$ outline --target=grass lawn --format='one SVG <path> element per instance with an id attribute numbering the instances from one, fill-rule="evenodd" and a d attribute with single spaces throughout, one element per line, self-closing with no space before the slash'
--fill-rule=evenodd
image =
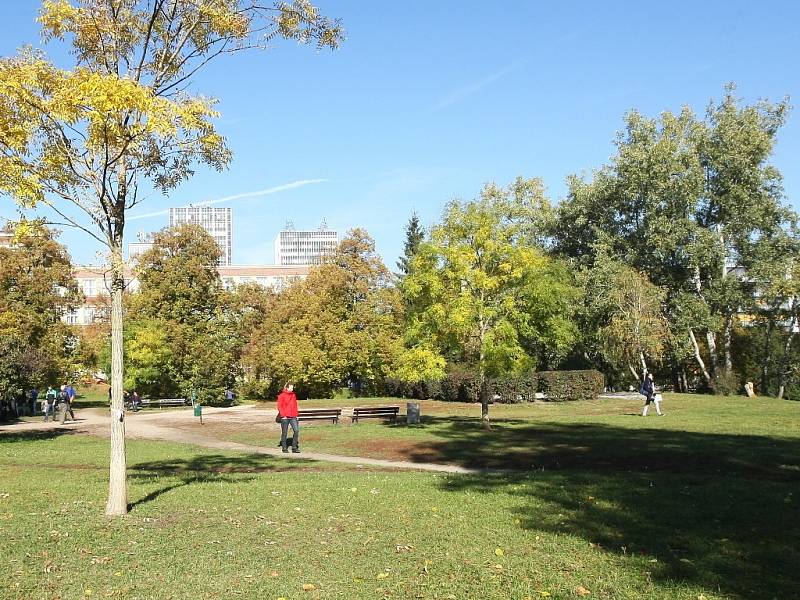
<path id="1" fill-rule="evenodd" d="M 26 435 L 0 434 L 0 592 L 1 599 L 131 598 L 631 598 L 798 598 L 795 570 L 800 561 L 800 424 L 800 405 L 776 400 L 667 396 L 664 417 L 635 418 L 639 403 L 620 401 L 491 407 L 496 429 L 484 433 L 474 421 L 479 411 L 473 406 L 423 403 L 426 420 L 419 426 L 364 424 L 305 427 L 302 440 L 307 449 L 372 453 L 483 466 L 504 466 L 509 472 L 471 476 L 355 469 L 339 465 L 230 453 L 159 442 L 131 441 L 129 448 L 131 514 L 111 521 L 102 516 L 106 490 L 107 441 L 60 431 Z M 329 401 L 341 406 L 361 401 Z"/>

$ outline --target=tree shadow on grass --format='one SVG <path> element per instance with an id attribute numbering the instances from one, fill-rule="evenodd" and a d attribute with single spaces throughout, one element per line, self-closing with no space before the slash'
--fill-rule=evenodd
<path id="1" fill-rule="evenodd" d="M 172 480 L 170 484 L 151 492 L 128 505 L 129 510 L 147 503 L 172 490 L 189 485 L 201 483 L 239 483 L 252 480 L 254 474 L 269 472 L 279 472 L 292 470 L 313 464 L 313 461 L 293 461 L 290 465 L 285 461 L 263 455 L 249 455 L 229 456 L 218 454 L 206 454 L 195 456 L 189 459 L 168 459 L 134 464 L 129 469 L 129 479 L 139 483 L 146 483 L 161 479 L 168 478 Z"/>
<path id="2" fill-rule="evenodd" d="M 5 444 L 28 441 L 39 441 L 55 439 L 64 435 L 71 435 L 78 433 L 75 429 L 58 427 L 53 429 L 20 431 L 8 430 L 0 431 L 0 444 Z"/>
<path id="3" fill-rule="evenodd" d="M 795 573 L 800 557 L 800 440 L 746 435 L 727 435 L 651 429 L 634 429 L 595 424 L 521 423 L 495 422 L 493 432 L 459 421 L 450 424 L 440 423 L 432 430 L 443 439 L 410 456 L 411 460 L 437 460 L 466 466 L 518 470 L 501 474 L 451 477 L 443 485 L 446 490 L 507 493 L 519 501 L 516 510 L 522 527 L 537 531 L 578 536 L 594 545 L 594 551 L 613 553 L 633 562 L 631 568 L 649 571 L 651 579 L 667 586 L 684 582 L 702 586 L 709 591 L 741 597 L 788 598 L 797 596 Z"/>

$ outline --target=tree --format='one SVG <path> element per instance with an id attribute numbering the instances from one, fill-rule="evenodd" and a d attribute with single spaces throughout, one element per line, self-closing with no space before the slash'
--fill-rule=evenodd
<path id="1" fill-rule="evenodd" d="M 391 285 L 391 274 L 375 253 L 375 243 L 364 230 L 354 229 L 342 240 L 335 254 L 311 271 L 304 281 L 297 282 L 278 296 L 272 309 L 255 332 L 249 346 L 247 370 L 269 380 L 274 386 L 290 380 L 296 383 L 301 393 L 326 396 L 339 386 L 350 384 L 361 389 L 372 389 L 393 371 L 402 348 L 401 325 L 402 313 L 399 292 Z"/>
<path id="2" fill-rule="evenodd" d="M 139 291 L 130 297 L 129 314 L 133 321 L 131 336 L 126 336 L 126 354 L 133 369 L 126 369 L 126 384 L 143 388 L 151 393 L 176 394 L 186 397 L 194 395 L 203 403 L 212 404 L 222 401 L 224 389 L 232 385 L 240 346 L 238 320 L 230 301 L 229 295 L 223 288 L 217 268 L 221 253 L 213 237 L 198 225 L 182 225 L 160 231 L 154 236 L 152 248 L 138 257 L 135 271 L 139 282 Z"/>
<path id="3" fill-rule="evenodd" d="M 72 328 L 62 322 L 61 317 L 76 306 L 80 299 L 70 260 L 65 248 L 57 242 L 52 232 L 38 222 L 24 222 L 15 227 L 12 247 L 0 247 L 0 392 L 17 395 L 33 386 L 38 386 L 72 376 L 70 355 L 75 337 Z"/>
<path id="4" fill-rule="evenodd" d="M 399 270 L 398 275 L 401 278 L 408 274 L 411 261 L 418 251 L 420 245 L 424 239 L 425 234 L 420 222 L 418 214 L 413 212 L 406 226 L 406 238 L 404 244 L 404 253 L 396 263 Z"/>
<path id="5" fill-rule="evenodd" d="M 421 245 L 401 286 L 409 307 L 409 336 L 413 344 L 436 349 L 452 362 L 464 362 L 475 368 L 481 382 L 482 418 L 485 426 L 489 426 L 487 378 L 506 373 L 520 373 L 533 368 L 548 352 L 554 356 L 563 356 L 573 343 L 576 335 L 571 306 L 578 299 L 578 290 L 570 284 L 567 271 L 530 242 L 537 237 L 531 225 L 528 196 L 520 192 L 530 189 L 522 179 L 507 188 L 487 185 L 478 199 L 469 202 L 451 201 L 445 209 L 441 223 L 432 229 L 430 240 Z"/>
<path id="6" fill-rule="evenodd" d="M 583 264 L 593 264 L 598 248 L 607 248 L 629 266 L 648 274 L 651 280 L 668 292 L 665 304 L 673 337 L 685 341 L 669 346 L 675 366 L 691 355 L 711 387 L 721 378 L 730 379 L 733 364 L 731 336 L 738 312 L 753 308 L 757 291 L 748 273 L 758 268 L 758 262 L 792 217 L 784 204 L 780 173 L 768 163 L 778 132 L 786 117 L 789 104 L 763 101 L 743 106 L 729 85 L 721 101 L 710 105 L 701 121 L 687 108 L 676 114 L 665 112 L 657 119 L 648 118 L 634 111 L 626 116 L 626 129 L 617 136 L 617 152 L 610 164 L 597 171 L 589 182 L 572 177 L 567 201 L 560 205 L 553 233 L 555 251 Z"/>
<path id="7" fill-rule="evenodd" d="M 612 309 L 609 321 L 602 331 L 608 355 L 617 364 L 624 364 L 638 383 L 649 372 L 647 357 L 657 360 L 661 359 L 668 335 L 668 329 L 662 315 L 662 305 L 665 295 L 663 291 L 648 280 L 647 276 L 623 265 L 615 274 L 610 285 L 609 299 Z M 641 375 L 637 372 L 636 363 L 641 367 Z"/>
<path id="8" fill-rule="evenodd" d="M 335 48 L 343 35 L 338 23 L 322 16 L 307 0 L 298 0 L 266 6 L 254 0 L 73 0 L 44 0 L 39 18 L 45 40 L 69 41 L 76 62 L 73 70 L 59 69 L 39 51 L 24 49 L 16 56 L 0 60 L 0 192 L 11 196 L 23 207 L 46 205 L 65 223 L 79 228 L 108 249 L 111 275 L 112 399 L 110 482 L 106 514 L 117 515 L 127 512 L 126 470 L 122 403 L 124 266 L 122 250 L 127 211 L 142 201 L 141 189 L 149 185 L 165 193 L 190 176 L 195 162 L 221 170 L 232 157 L 211 119 L 217 116 L 211 99 L 189 93 L 192 79 L 210 60 L 249 48 L 262 48 L 278 37 Z"/>

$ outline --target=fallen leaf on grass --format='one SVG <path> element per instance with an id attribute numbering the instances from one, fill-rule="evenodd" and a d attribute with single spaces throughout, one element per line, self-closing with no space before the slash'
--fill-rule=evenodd
<path id="1" fill-rule="evenodd" d="M 303 584 L 302 587 L 303 591 L 313 591 L 316 589 L 316 585 L 312 584 Z"/>
<path id="2" fill-rule="evenodd" d="M 504 555 L 504 550 L 501 548 L 499 547 L 495 549 L 494 554 L 499 557 L 505 556 Z"/>
<path id="3" fill-rule="evenodd" d="M 397 553 L 410 552 L 413 550 L 414 546 L 408 545 L 396 545 L 396 551 Z"/>
<path id="4" fill-rule="evenodd" d="M 271 577 L 278 577 L 279 575 L 280 574 L 276 571 L 272 571 L 270 574 Z"/>
<path id="5" fill-rule="evenodd" d="M 389 574 L 385 572 L 381 572 L 376 575 L 376 579 L 379 580 L 386 579 L 389 575 Z"/>
<path id="6" fill-rule="evenodd" d="M 590 590 L 581 585 L 578 585 L 575 589 L 575 593 L 579 596 L 583 597 L 591 594 Z"/>

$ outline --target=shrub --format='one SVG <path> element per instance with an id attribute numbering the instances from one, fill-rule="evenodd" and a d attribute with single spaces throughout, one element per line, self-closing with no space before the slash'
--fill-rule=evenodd
<path id="1" fill-rule="evenodd" d="M 595 370 L 580 370 L 578 371 L 545 371 L 537 373 L 537 377 L 539 390 L 546 395 L 548 401 L 561 401 L 594 399 L 603 390 L 604 378 L 602 374 Z"/>
<path id="2" fill-rule="evenodd" d="M 490 395 L 494 397 L 494 402 L 504 404 L 509 404 L 531 402 L 535 401 L 535 394 L 538 390 L 538 378 L 536 372 L 522 376 L 502 377 L 493 379 L 490 383 Z"/>
<path id="3" fill-rule="evenodd" d="M 738 377 L 733 371 L 728 372 L 721 372 L 715 376 L 712 382 L 712 388 L 715 394 L 726 396 L 742 392 L 743 386 Z"/>
<path id="4" fill-rule="evenodd" d="M 241 398 L 274 400 L 277 396 L 280 390 L 280 385 L 276 380 L 262 379 L 249 379 L 238 385 L 238 394 Z"/>

